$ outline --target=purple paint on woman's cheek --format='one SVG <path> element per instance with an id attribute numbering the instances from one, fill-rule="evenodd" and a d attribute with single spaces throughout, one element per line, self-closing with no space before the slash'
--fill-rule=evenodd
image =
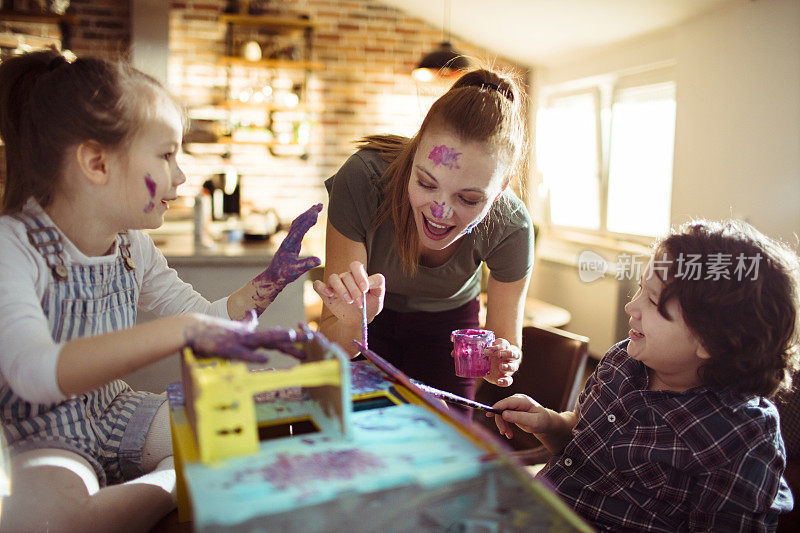
<path id="1" fill-rule="evenodd" d="M 440 145 L 433 148 L 427 157 L 434 162 L 434 166 L 443 165 L 450 169 L 459 169 L 458 158 L 462 153 L 455 152 L 455 150 L 444 145 Z"/>

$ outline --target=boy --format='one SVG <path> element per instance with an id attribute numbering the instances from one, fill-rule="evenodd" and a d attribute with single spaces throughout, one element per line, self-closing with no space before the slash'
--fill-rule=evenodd
<path id="1" fill-rule="evenodd" d="M 786 461 L 776 407 L 766 398 L 790 387 L 798 355 L 798 256 L 743 222 L 693 222 L 685 225 L 658 244 L 634 298 L 624 307 L 630 318 L 629 338 L 611 348 L 586 384 L 573 412 L 558 413 L 544 408 L 525 395 L 514 395 L 493 405 L 505 411 L 494 419 L 501 433 L 510 437 L 512 423 L 536 436 L 554 455 L 538 475 L 581 515 L 603 531 L 774 531 L 779 514 L 793 509 L 792 494 L 782 476 Z"/>

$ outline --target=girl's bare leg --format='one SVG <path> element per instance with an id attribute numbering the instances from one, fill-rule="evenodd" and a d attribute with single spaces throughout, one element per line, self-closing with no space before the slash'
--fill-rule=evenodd
<path id="1" fill-rule="evenodd" d="M 118 531 L 122 528 L 127 531 L 147 531 L 161 518 L 175 507 L 174 487 L 175 483 L 174 470 L 170 469 L 171 459 L 165 461 L 165 469 L 159 469 L 128 483 L 100 488 L 94 470 L 84 458 L 75 453 L 59 449 L 39 449 L 11 457 L 11 495 L 4 501 L 0 521 L 0 531 L 16 532 L 37 531 L 77 531 L 92 532 Z"/>

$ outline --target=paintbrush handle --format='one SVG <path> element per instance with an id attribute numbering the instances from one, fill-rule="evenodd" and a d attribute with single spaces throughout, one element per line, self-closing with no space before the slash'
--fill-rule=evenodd
<path id="1" fill-rule="evenodd" d="M 368 349 L 368 334 L 367 311 L 367 300 L 366 293 L 363 293 L 362 298 L 362 339 L 364 347 Z"/>
<path id="2" fill-rule="evenodd" d="M 503 410 L 494 409 L 490 406 L 462 397 L 452 393 L 429 386 L 415 380 L 411 380 L 413 383 L 425 392 L 435 397 L 454 404 L 478 409 L 496 414 L 501 414 Z"/>

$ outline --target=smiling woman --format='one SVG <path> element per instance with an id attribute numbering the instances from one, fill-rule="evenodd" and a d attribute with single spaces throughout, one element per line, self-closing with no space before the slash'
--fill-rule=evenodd
<path id="1" fill-rule="evenodd" d="M 319 330 L 355 355 L 351 340 L 359 338 L 361 294 L 366 294 L 370 347 L 414 379 L 468 398 L 474 398 L 474 379 L 455 377 L 450 338 L 451 330 L 478 328 L 481 265 L 485 262 L 490 270 L 486 325 L 498 338 L 486 351 L 492 357 L 492 368 L 486 380 L 501 386 L 510 385 L 521 360 L 522 305 L 532 267 L 533 231 L 527 210 L 508 185 L 519 172 L 526 143 L 521 92 L 513 79 L 483 68 L 463 75 L 430 109 L 418 133 L 411 139 L 389 135 L 367 137 L 361 147 L 326 184 L 330 197 L 326 250 L 325 282 L 315 281 L 315 289 L 326 303 Z"/>

